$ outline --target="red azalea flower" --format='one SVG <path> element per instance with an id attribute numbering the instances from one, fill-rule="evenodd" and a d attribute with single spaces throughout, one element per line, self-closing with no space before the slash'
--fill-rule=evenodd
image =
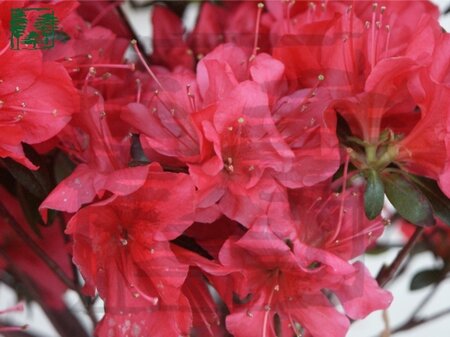
<path id="1" fill-rule="evenodd" d="M 247 226 L 251 223 L 257 213 L 250 212 L 247 207 L 254 207 L 261 210 L 267 210 L 271 203 L 280 198 L 284 192 L 267 170 L 271 169 L 277 172 L 283 172 L 289 167 L 292 154 L 278 134 L 269 111 L 267 96 L 256 83 L 247 81 L 238 85 L 224 98 L 217 103 L 212 121 L 202 121 L 204 136 L 213 144 L 214 149 L 202 164 L 189 164 L 190 173 L 203 196 L 200 202 L 204 208 L 222 199 L 219 206 L 225 215 Z"/>
<path id="2" fill-rule="evenodd" d="M 1 113 L 0 128 L 0 156 L 12 158 L 32 169 L 36 168 L 24 155 L 21 142 L 32 144 L 40 143 L 56 135 L 70 120 L 72 114 L 79 109 L 79 96 L 65 70 L 60 64 L 53 62 L 43 62 L 41 53 L 37 51 L 23 51 L 5 50 L 10 47 L 7 45 L 4 51 L 0 53 L 0 109 Z"/>
<path id="3" fill-rule="evenodd" d="M 420 120 L 406 137 L 398 143 L 399 152 L 396 159 L 407 171 L 437 180 L 439 179 L 441 175 L 445 175 L 445 168 L 449 155 L 447 143 L 449 136 L 449 125 L 446 123 L 450 115 L 450 109 L 447 101 L 450 96 L 450 87 L 434 84 L 427 79 L 424 88 L 425 95 L 422 101 L 418 102 L 422 115 Z M 441 184 L 444 190 L 448 184 L 442 179 Z"/>
<path id="4" fill-rule="evenodd" d="M 340 157 L 337 138 L 334 132 L 324 119 L 324 113 L 328 107 L 329 101 L 328 91 L 319 89 L 301 90 L 295 92 L 278 100 L 273 110 L 273 116 L 276 126 L 284 140 L 293 152 L 295 156 L 290 170 L 286 172 L 277 172 L 274 176 L 285 186 L 291 188 L 297 188 L 314 185 L 328 178 L 336 172 L 340 164 Z"/>
<path id="5" fill-rule="evenodd" d="M 66 231 L 74 236 L 74 261 L 79 267 L 91 291 L 96 287 L 100 295 L 105 301 L 106 315 L 98 329 L 98 334 L 105 337 L 110 329 L 118 333 L 129 328 L 131 323 L 147 331 L 153 331 L 155 336 L 170 336 L 178 334 L 187 334 L 190 326 L 190 313 L 187 301 L 179 291 L 187 275 L 187 266 L 179 263 L 170 248 L 168 241 L 177 237 L 192 223 L 194 210 L 194 188 L 187 174 L 162 173 L 157 165 L 153 165 L 146 182 L 139 190 L 125 197 L 117 197 L 112 203 L 92 205 L 81 210 L 72 218 Z M 169 323 L 161 329 L 160 321 Z"/>
<path id="6" fill-rule="evenodd" d="M 64 148 L 77 159 L 80 163 L 72 174 L 57 185 L 55 189 L 50 193 L 40 206 L 40 210 L 45 215 L 46 209 L 55 209 L 68 212 L 75 212 L 84 204 L 93 201 L 96 196 L 102 198 L 105 191 L 109 191 L 116 195 L 126 195 L 135 191 L 144 184 L 149 168 L 148 166 L 127 167 L 130 161 L 129 151 L 131 144 L 130 137 L 121 135 L 117 137 L 111 133 L 105 111 L 106 110 L 103 98 L 98 91 L 91 88 L 86 88 L 83 94 L 82 110 L 77 119 L 62 132 L 60 136 Z"/>
<path id="7" fill-rule="evenodd" d="M 374 280 L 367 276 L 362 277 L 366 272 L 358 265 L 353 266 L 325 251 L 314 249 L 296 242 L 292 243 L 281 240 L 270 231 L 265 220 L 260 219 L 247 234 L 238 240 L 232 238 L 225 243 L 220 253 L 220 261 L 227 267 L 236 268 L 246 278 L 243 283 L 234 283 L 234 289 L 242 301 L 230 308 L 231 313 L 226 320 L 228 330 L 235 336 L 276 336 L 276 330 L 282 331 L 283 335 L 306 333 L 311 336 L 345 336 L 349 325 L 348 319 L 333 308 L 320 289 L 326 288 L 332 290 L 340 298 L 351 317 L 363 317 L 373 310 L 386 307 L 390 302 L 391 297 L 379 289 Z"/>
<path id="8" fill-rule="evenodd" d="M 189 71 L 179 71 L 171 73 L 155 70 L 158 83 L 149 80 L 150 84 L 146 88 L 139 103 L 131 103 L 122 111 L 121 118 L 141 133 L 141 140 L 145 153 L 150 149 L 164 156 L 175 158 L 182 163 L 199 162 L 201 159 L 204 140 L 195 121 L 195 113 L 202 110 L 203 104 L 197 88 L 197 84 L 193 73 Z"/>
<path id="9" fill-rule="evenodd" d="M 368 220 L 364 213 L 364 202 L 363 197 L 364 193 L 362 186 L 350 188 L 341 193 L 333 193 L 330 189 L 330 181 L 315 186 L 291 191 L 289 198 L 295 221 L 295 234 L 291 239 L 297 238 L 306 245 L 327 250 L 345 260 L 350 260 L 363 254 L 372 243 L 383 233 L 384 223 L 380 217 L 372 221 Z"/>

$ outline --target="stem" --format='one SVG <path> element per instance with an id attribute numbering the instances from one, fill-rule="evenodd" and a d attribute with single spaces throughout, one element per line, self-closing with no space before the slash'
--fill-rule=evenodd
<path id="1" fill-rule="evenodd" d="M 424 231 L 424 227 L 417 227 L 414 233 L 407 243 L 400 251 L 397 255 L 393 262 L 388 266 L 384 265 L 378 274 L 376 279 L 380 286 L 380 287 L 384 287 L 396 274 L 402 263 L 407 257 L 418 240 Z"/>
<path id="2" fill-rule="evenodd" d="M 392 330 L 391 333 L 394 334 L 399 332 L 408 330 L 418 326 L 432 321 L 440 318 L 446 315 L 450 314 L 450 308 L 448 308 L 428 317 L 427 317 L 420 319 L 413 318 L 404 324 Z"/>
<path id="3" fill-rule="evenodd" d="M 432 289 L 427 295 L 419 304 L 416 308 L 411 315 L 410 321 L 414 319 L 418 314 L 432 298 L 435 294 L 440 284 L 440 282 L 434 285 Z"/>

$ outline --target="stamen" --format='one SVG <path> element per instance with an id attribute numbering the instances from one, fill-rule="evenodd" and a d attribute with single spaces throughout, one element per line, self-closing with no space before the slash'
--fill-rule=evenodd
<path id="1" fill-rule="evenodd" d="M 385 52 L 385 58 L 389 57 L 389 50 L 390 38 L 391 34 L 390 25 L 386 25 L 385 27 L 387 31 L 386 45 Z"/>
<path id="2" fill-rule="evenodd" d="M 38 109 L 26 108 L 26 105 L 22 104 L 23 105 L 19 106 L 8 105 L 7 108 L 12 110 L 24 112 L 39 113 L 44 113 L 48 114 L 52 113 L 55 109 L 51 110 L 42 110 Z M 5 103 L 4 102 L 0 102 L 1 103 Z M 1 104 L 0 105 L 1 108 Z"/>
<path id="3" fill-rule="evenodd" d="M 258 49 L 259 51 L 258 44 L 259 34 L 261 15 L 262 15 L 262 11 L 264 7 L 264 3 L 260 2 L 257 6 L 258 7 L 256 23 L 255 35 L 255 39 L 253 49 L 252 54 L 250 57 L 249 61 L 252 61 L 256 56 Z"/>
<path id="4" fill-rule="evenodd" d="M 86 90 L 89 82 L 90 81 L 95 78 L 96 73 L 96 69 L 94 67 L 90 67 L 89 70 L 88 74 L 86 76 L 84 81 L 83 90 Z"/>
<path id="5" fill-rule="evenodd" d="M 263 332 L 262 337 L 266 337 L 267 336 L 268 328 L 267 329 L 269 314 L 271 310 L 271 306 L 273 298 L 275 292 L 277 292 L 276 287 L 277 286 L 274 286 L 269 296 L 268 302 L 264 307 L 265 311 L 263 323 L 262 328 L 263 326 Z M 276 275 L 276 281 L 278 285 L 278 271 Z"/>
<path id="6" fill-rule="evenodd" d="M 132 71 L 136 70 L 135 69 L 135 64 L 131 63 L 132 64 L 88 64 L 80 65 L 77 67 L 82 68 L 90 67 L 99 68 L 104 68 L 123 69 L 129 69 Z"/>
<path id="7" fill-rule="evenodd" d="M 286 13 L 286 17 L 287 19 L 285 20 L 287 28 L 287 33 L 290 34 L 291 32 L 291 10 L 294 5 L 296 1 L 297 0 L 287 0 Z"/>
<path id="8" fill-rule="evenodd" d="M 347 149 L 344 166 L 343 180 L 343 184 L 341 196 L 341 202 L 339 210 L 339 214 L 338 223 L 335 230 L 334 234 L 328 241 L 328 243 L 332 242 L 336 240 L 341 230 L 343 220 L 345 196 L 347 182 L 348 172 L 349 160 L 350 158 L 349 151 L 352 151 Z"/>
<path id="9" fill-rule="evenodd" d="M 376 16 L 376 11 L 378 6 L 377 2 L 372 5 L 372 11 L 371 30 L 371 42 L 370 61 L 371 68 L 372 70 L 375 65 L 376 53 L 375 36 Z"/>
<path id="10" fill-rule="evenodd" d="M 140 103 L 141 97 L 142 87 L 141 80 L 138 78 L 135 80 L 137 88 L 137 93 L 136 102 L 139 103 Z"/>
<path id="11" fill-rule="evenodd" d="M 307 21 L 308 23 L 312 21 L 312 17 L 314 16 L 316 8 L 316 4 L 313 2 L 309 2 L 308 5 L 307 17 Z"/>
<path id="12" fill-rule="evenodd" d="M 159 81 L 156 76 L 150 68 L 144 58 L 142 54 L 137 45 L 137 41 L 133 39 L 131 42 L 133 48 L 137 54 L 139 59 L 146 69 L 149 74 L 152 78 L 157 84 L 160 88 L 164 90 L 163 86 L 162 85 Z"/>

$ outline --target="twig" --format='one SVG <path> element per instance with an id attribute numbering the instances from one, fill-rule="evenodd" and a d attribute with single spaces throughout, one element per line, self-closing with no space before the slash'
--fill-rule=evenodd
<path id="1" fill-rule="evenodd" d="M 11 214 L 10 214 L 2 203 L 0 203 L 0 217 L 4 218 L 6 223 L 8 223 L 15 232 L 25 243 L 52 271 L 60 281 L 64 284 L 69 288 L 75 291 L 79 296 L 94 326 L 95 326 L 97 322 L 95 314 L 93 312 L 92 308 L 88 302 L 86 297 L 82 293 L 81 289 L 71 280 L 54 260 L 31 238 L 22 227 Z"/>
<path id="2" fill-rule="evenodd" d="M 36 284 L 26 275 L 13 264 L 8 265 L 8 272 L 14 277 L 16 281 L 23 285 L 31 299 L 39 304 L 54 327 L 56 331 L 58 331 L 61 337 L 70 337 L 74 336 L 81 337 L 89 337 L 87 333 L 73 314 L 64 305 L 64 309 L 55 309 L 48 306 L 38 290 Z M 0 250 L 0 253 L 5 259 L 10 260 L 9 255 L 4 250 Z"/>
<path id="3" fill-rule="evenodd" d="M 440 282 L 435 284 L 434 285 L 432 289 L 427 295 L 419 304 L 416 308 L 411 315 L 411 319 L 410 320 L 414 319 L 425 306 L 432 298 L 435 294 L 440 284 Z"/>
<path id="4" fill-rule="evenodd" d="M 383 287 L 395 276 L 402 263 L 407 257 L 418 240 L 424 231 L 424 227 L 417 227 L 414 233 L 403 248 L 400 251 L 394 260 L 391 265 L 388 266 L 384 265 L 381 269 L 376 278 L 379 285 Z"/>
<path id="5" fill-rule="evenodd" d="M 6 224 L 7 222 L 14 231 L 27 245 L 54 273 L 65 285 L 71 289 L 76 289 L 74 283 L 69 279 L 65 273 L 55 261 L 30 237 L 22 227 L 11 214 L 10 214 L 2 203 L 0 203 L 0 217 L 4 217 Z"/>
<path id="6" fill-rule="evenodd" d="M 425 324 L 432 321 L 440 318 L 446 315 L 450 314 L 450 308 L 448 308 L 428 317 L 427 317 L 420 319 L 414 318 L 410 320 L 404 324 L 392 330 L 391 333 L 394 334 L 399 332 L 408 330 L 420 325 Z"/>

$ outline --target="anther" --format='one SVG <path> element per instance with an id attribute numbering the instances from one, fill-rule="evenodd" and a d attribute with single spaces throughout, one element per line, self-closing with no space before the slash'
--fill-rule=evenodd
<path id="1" fill-rule="evenodd" d="M 239 117 L 241 118 L 238 118 L 237 122 L 240 124 L 242 124 L 246 121 L 245 120 L 243 117 Z"/>

